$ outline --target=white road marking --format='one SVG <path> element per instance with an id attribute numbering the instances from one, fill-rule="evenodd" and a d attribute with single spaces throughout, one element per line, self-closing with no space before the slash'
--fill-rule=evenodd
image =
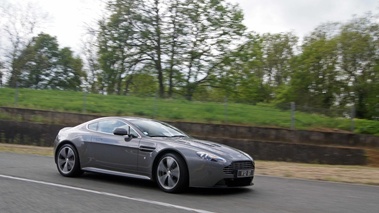
<path id="1" fill-rule="evenodd" d="M 8 179 L 17 180 L 26 182 L 33 183 L 41 184 L 51 186 L 74 190 L 97 194 L 124 199 L 141 202 L 161 206 L 173 208 L 190 211 L 200 213 L 216 213 L 214 212 L 204 210 L 191 208 L 172 204 L 168 203 L 150 200 L 139 198 L 135 198 L 116 194 L 104 192 L 93 190 L 65 185 L 48 182 L 29 179 L 5 175 L 0 174 L 0 177 Z"/>

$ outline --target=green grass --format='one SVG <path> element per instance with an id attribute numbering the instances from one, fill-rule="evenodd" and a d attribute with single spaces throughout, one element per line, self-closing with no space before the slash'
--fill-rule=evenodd
<path id="1" fill-rule="evenodd" d="M 290 110 L 282 110 L 266 104 L 250 105 L 245 104 L 229 103 L 200 102 L 175 99 L 159 99 L 154 97 L 148 98 L 129 96 L 103 95 L 95 94 L 85 94 L 81 92 L 64 91 L 44 90 L 20 89 L 0 88 L 0 106 L 27 108 L 69 112 L 82 112 L 100 115 L 118 115 L 148 117 L 165 120 L 213 123 L 219 123 L 238 124 L 269 127 L 278 127 L 291 128 L 291 114 Z M 312 114 L 297 112 L 295 114 L 295 125 L 296 129 L 307 129 L 340 130 L 349 131 L 351 127 L 352 123 L 350 119 L 342 118 L 333 118 L 317 114 Z M 361 133 L 379 135 L 379 122 L 377 121 L 354 119 L 355 133 Z M 17 117 L 12 117 L 2 114 L 0 118 L 7 119 L 21 119 Z"/>

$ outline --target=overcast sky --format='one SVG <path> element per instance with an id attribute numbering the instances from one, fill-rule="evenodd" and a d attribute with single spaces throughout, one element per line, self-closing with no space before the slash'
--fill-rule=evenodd
<path id="1" fill-rule="evenodd" d="M 346 21 L 350 19 L 355 15 L 362 15 L 369 11 L 377 14 L 379 4 L 379 0 L 227 0 L 234 3 L 238 3 L 243 10 L 245 15 L 245 20 L 244 22 L 248 29 L 260 33 L 264 33 L 268 32 L 275 33 L 292 31 L 301 38 L 322 23 L 330 21 Z M 43 31 L 57 37 L 61 47 L 70 46 L 74 51 L 79 51 L 81 43 L 80 39 L 85 31 L 85 24 L 93 22 L 96 18 L 101 15 L 104 0 L 0 0 L 0 1 L 16 2 L 20 2 L 24 3 L 30 1 L 38 4 L 42 9 L 48 11 L 50 16 L 49 26 Z"/>

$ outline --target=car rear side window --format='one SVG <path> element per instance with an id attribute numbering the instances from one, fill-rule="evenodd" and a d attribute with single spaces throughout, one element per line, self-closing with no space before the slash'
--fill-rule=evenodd
<path id="1" fill-rule="evenodd" d="M 115 128 L 125 125 L 126 124 L 118 120 L 110 119 L 112 120 L 107 120 L 99 121 L 98 130 L 99 131 L 104 133 L 108 133 L 112 134 Z"/>
<path id="2" fill-rule="evenodd" d="M 88 129 L 93 131 L 97 131 L 98 129 L 98 122 L 94 122 L 96 123 L 92 123 L 88 125 Z"/>

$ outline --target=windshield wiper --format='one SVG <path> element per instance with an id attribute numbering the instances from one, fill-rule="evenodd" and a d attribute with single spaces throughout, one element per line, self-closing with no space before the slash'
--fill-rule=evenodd
<path id="1" fill-rule="evenodd" d="M 172 135 L 174 136 L 169 136 L 172 137 L 188 137 L 185 135 Z"/>
<path id="2" fill-rule="evenodd" d="M 148 137 L 168 137 L 170 136 L 162 135 L 151 135 Z"/>

